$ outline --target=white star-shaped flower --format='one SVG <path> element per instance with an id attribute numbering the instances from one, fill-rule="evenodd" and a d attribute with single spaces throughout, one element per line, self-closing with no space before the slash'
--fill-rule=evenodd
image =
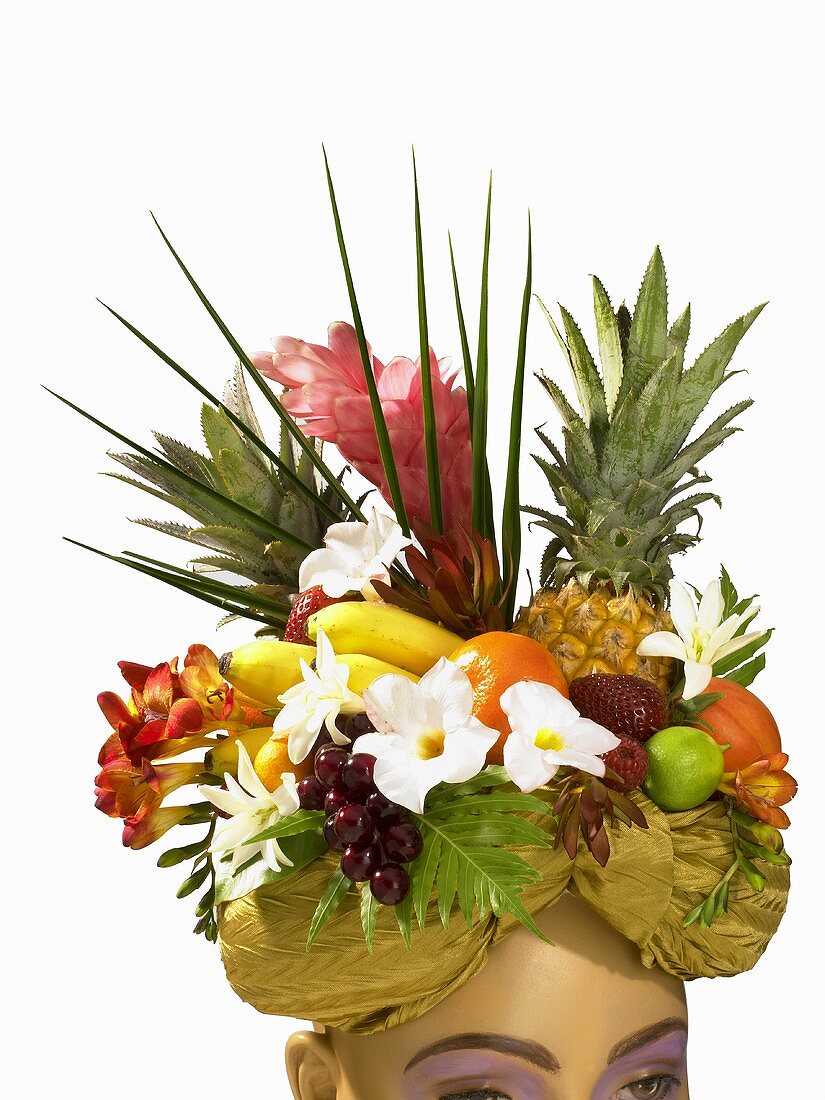
<path id="1" fill-rule="evenodd" d="M 282 774 L 282 784 L 272 792 L 268 791 L 255 771 L 248 753 L 243 744 L 238 742 L 238 780 L 230 774 L 225 775 L 226 790 L 209 786 L 201 786 L 199 790 L 215 807 L 232 816 L 220 822 L 209 850 L 219 856 L 232 853 L 231 868 L 232 873 L 259 853 L 270 870 L 277 872 L 284 866 L 293 866 L 274 839 L 251 843 L 251 839 L 296 811 L 300 806 L 295 778 L 291 772 Z"/>
<path id="2" fill-rule="evenodd" d="M 484 725 L 472 715 L 473 695 L 471 683 L 465 672 L 444 657 L 416 683 L 395 674 L 380 676 L 364 693 L 365 711 L 378 732 L 362 735 L 357 742 L 358 751 L 375 756 L 374 781 L 378 789 L 389 799 L 417 813 L 423 812 L 425 798 L 430 790 L 441 782 L 460 783 L 476 776 L 485 766 L 487 753 L 496 741 L 499 733 Z"/>
<path id="3" fill-rule="evenodd" d="M 379 513 L 373 508 L 367 522 L 345 522 L 333 524 L 328 528 L 324 540 L 325 546 L 310 553 L 301 565 L 299 573 L 299 587 L 301 591 L 319 585 L 330 598 L 340 598 L 352 592 L 359 592 L 367 598 L 375 598 L 372 582 L 378 580 L 386 583 L 390 580 L 389 568 L 403 549 L 412 543 L 395 520 Z"/>
<path id="4" fill-rule="evenodd" d="M 637 654 L 646 657 L 672 657 L 684 662 L 685 685 L 682 696 L 687 700 L 702 693 L 713 676 L 713 665 L 762 636 L 764 632 L 750 632 L 734 637 L 737 631 L 752 620 L 760 609 L 751 602 L 742 613 L 724 618 L 724 602 L 720 583 L 717 579 L 707 587 L 697 607 L 694 597 L 684 585 L 674 579 L 670 586 L 670 612 L 676 632 L 660 631 L 646 635 L 637 648 Z"/>
<path id="5" fill-rule="evenodd" d="M 276 716 L 273 726 L 274 734 L 288 734 L 288 753 L 291 761 L 296 764 L 302 762 L 310 752 L 321 730 L 325 726 L 333 741 L 340 745 L 348 744 L 350 739 L 340 732 L 335 724 L 339 714 L 349 715 L 363 712 L 364 705 L 360 696 L 348 688 L 350 669 L 346 664 L 337 661 L 332 645 L 324 632 L 319 629 L 316 640 L 316 656 L 313 669 L 304 659 L 300 661 L 303 680 L 278 697 L 284 708 Z"/>
<path id="6" fill-rule="evenodd" d="M 605 775 L 605 765 L 601 756 L 620 744 L 620 739 L 607 729 L 588 719 L 581 717 L 573 704 L 551 685 L 531 681 L 513 684 L 501 695 L 501 705 L 509 720 L 512 731 L 505 742 L 503 753 L 504 766 L 508 774 L 524 793 L 532 792 L 552 779 L 561 766 L 570 766 L 600 777 Z"/>

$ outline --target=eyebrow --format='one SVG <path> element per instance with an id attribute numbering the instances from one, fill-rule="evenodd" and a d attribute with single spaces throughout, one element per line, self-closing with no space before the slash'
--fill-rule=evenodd
<path id="1" fill-rule="evenodd" d="M 488 1050 L 522 1059 L 548 1072 L 556 1073 L 560 1067 L 558 1060 L 547 1048 L 536 1042 L 503 1035 L 483 1033 L 465 1033 L 446 1038 L 420 1050 L 405 1067 L 405 1073 L 426 1059 L 442 1054 L 463 1050 Z"/>
<path id="2" fill-rule="evenodd" d="M 671 1017 L 631 1034 L 616 1044 L 611 1050 L 607 1059 L 607 1065 L 611 1064 L 620 1058 L 648 1044 L 676 1031 L 681 1031 L 687 1034 L 687 1026 L 684 1020 L 678 1017 Z"/>

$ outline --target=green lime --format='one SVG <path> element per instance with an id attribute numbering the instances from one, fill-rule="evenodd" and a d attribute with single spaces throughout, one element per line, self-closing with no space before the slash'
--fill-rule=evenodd
<path id="1" fill-rule="evenodd" d="M 658 732 L 644 744 L 648 754 L 648 773 L 643 785 L 644 792 L 661 808 L 667 811 L 677 811 L 691 809 L 702 804 L 716 791 L 724 770 L 723 753 L 718 744 L 703 730 L 685 726 L 673 726 Z"/>

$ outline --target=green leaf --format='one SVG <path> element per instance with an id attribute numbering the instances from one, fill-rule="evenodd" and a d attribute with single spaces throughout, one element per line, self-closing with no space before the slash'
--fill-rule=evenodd
<path id="1" fill-rule="evenodd" d="M 747 645 L 735 651 L 713 665 L 713 676 L 725 676 L 751 658 L 766 645 L 774 631 L 770 629 L 761 634 Z"/>
<path id="2" fill-rule="evenodd" d="M 523 297 L 511 410 L 507 474 L 502 519 L 502 542 L 504 569 L 507 591 L 504 607 L 505 623 L 508 627 L 512 624 L 516 598 L 521 554 L 521 516 L 519 490 L 519 480 L 527 335 L 532 287 L 532 244 L 531 221 L 528 213 L 527 265 Z"/>
<path id="3" fill-rule="evenodd" d="M 475 910 L 482 914 L 491 908 L 499 914 L 510 913 L 538 935 L 545 939 L 520 899 L 520 892 L 526 884 L 537 880 L 541 875 L 513 848 L 527 846 L 537 847 L 552 844 L 551 836 L 532 822 L 512 811 L 512 807 L 534 810 L 536 798 L 503 792 L 487 796 L 474 792 L 462 798 L 440 803 L 412 816 L 424 839 L 424 850 L 412 869 L 413 879 L 412 895 L 418 919 L 422 925 L 434 881 L 436 888 L 439 913 L 444 928 L 448 927 L 454 900 L 458 893 L 459 911 L 471 927 Z M 498 800 L 501 811 L 484 810 L 485 799 Z M 547 807 L 542 802 L 541 813 L 547 813 Z M 491 776 L 484 776 L 489 786 Z"/>
<path id="4" fill-rule="evenodd" d="M 764 654 L 760 654 L 758 657 L 739 668 L 727 674 L 725 678 L 735 682 L 743 687 L 749 687 L 764 668 L 766 664 L 766 658 Z"/>
<path id="5" fill-rule="evenodd" d="M 395 915 L 398 926 L 408 950 L 412 945 L 412 894 L 410 890 L 402 902 L 394 906 Z"/>
<path id="6" fill-rule="evenodd" d="M 443 519 L 441 493 L 441 475 L 438 451 L 438 433 L 434 409 L 426 300 L 423 251 L 417 171 L 413 152 L 414 193 L 417 286 L 420 346 L 421 386 L 425 448 L 430 510 L 430 524 L 436 532 L 443 533 Z"/>
<path id="7" fill-rule="evenodd" d="M 412 878 L 412 891 L 414 905 L 420 929 L 424 932 L 426 921 L 426 913 L 435 882 L 441 855 L 441 841 L 435 834 L 429 833 L 425 840 L 421 855 L 416 862 L 415 872 Z"/>
<path id="8" fill-rule="evenodd" d="M 360 910 L 362 927 L 368 951 L 372 954 L 377 917 L 380 906 L 372 893 L 368 883 L 364 883 L 360 890 Z"/>
<path id="9" fill-rule="evenodd" d="M 348 892 L 351 884 L 349 879 L 341 871 L 340 867 L 336 867 L 320 900 L 312 919 L 309 931 L 306 948 L 309 951 L 323 927 L 340 905 L 344 897 Z"/>
<path id="10" fill-rule="evenodd" d="M 320 830 L 325 822 L 326 816 L 323 811 L 311 810 L 297 810 L 274 825 L 253 836 L 247 843 L 257 843 L 271 839 L 277 839 L 298 834 L 309 831 Z"/>
<path id="11" fill-rule="evenodd" d="M 431 791 L 427 798 L 425 806 L 425 812 L 445 802 L 452 802 L 470 794 L 489 788 L 493 788 L 512 783 L 504 767 L 495 765 L 485 767 L 476 777 L 459 784 L 441 783 Z"/>
<path id="12" fill-rule="evenodd" d="M 479 318 L 479 329 L 471 438 L 472 442 L 472 522 L 474 530 L 484 536 L 493 538 L 492 515 L 488 513 L 487 444 L 488 420 L 488 333 L 489 263 L 491 220 L 492 176 L 488 188 L 482 266 Z"/>
<path id="13" fill-rule="evenodd" d="M 343 266 L 357 340 L 364 370 L 365 378 L 382 464 L 392 503 L 398 522 L 405 534 L 409 535 L 409 525 L 388 430 L 375 379 L 371 355 L 367 343 L 343 235 L 339 212 L 326 151 L 323 154 L 336 235 Z M 358 511 L 352 501 L 351 510 Z"/>
<path id="14" fill-rule="evenodd" d="M 448 235 L 450 258 L 456 310 L 462 354 L 469 418 L 471 425 L 473 420 L 474 378 L 472 361 L 463 309 L 461 300 L 451 234 Z"/>
<path id="15" fill-rule="evenodd" d="M 594 308 L 605 398 L 608 417 L 612 417 L 622 380 L 624 368 L 618 322 L 605 289 L 599 278 L 593 275 Z"/>
<path id="16" fill-rule="evenodd" d="M 294 866 L 283 866 L 279 872 L 272 871 L 260 857 L 234 874 L 229 870 L 229 862 L 218 864 L 215 903 L 222 904 L 245 896 L 262 886 L 277 882 L 300 871 L 329 850 L 320 833 L 306 832 L 285 838 L 278 843 L 284 853 Z"/>

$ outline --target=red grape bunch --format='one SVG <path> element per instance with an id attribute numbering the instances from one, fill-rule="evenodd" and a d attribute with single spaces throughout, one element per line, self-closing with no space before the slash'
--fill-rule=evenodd
<path id="1" fill-rule="evenodd" d="M 386 798 L 376 787 L 373 780 L 374 756 L 329 744 L 321 747 L 314 757 L 314 775 L 302 780 L 298 786 L 301 808 L 326 811 L 327 817 L 322 832 L 329 849 L 341 854 L 341 870 L 352 882 L 369 882 L 371 891 L 376 900 L 383 905 L 397 905 L 405 899 L 410 889 L 410 877 L 402 864 L 410 863 L 421 853 L 423 842 L 420 832 L 409 819 L 405 809 Z"/>

